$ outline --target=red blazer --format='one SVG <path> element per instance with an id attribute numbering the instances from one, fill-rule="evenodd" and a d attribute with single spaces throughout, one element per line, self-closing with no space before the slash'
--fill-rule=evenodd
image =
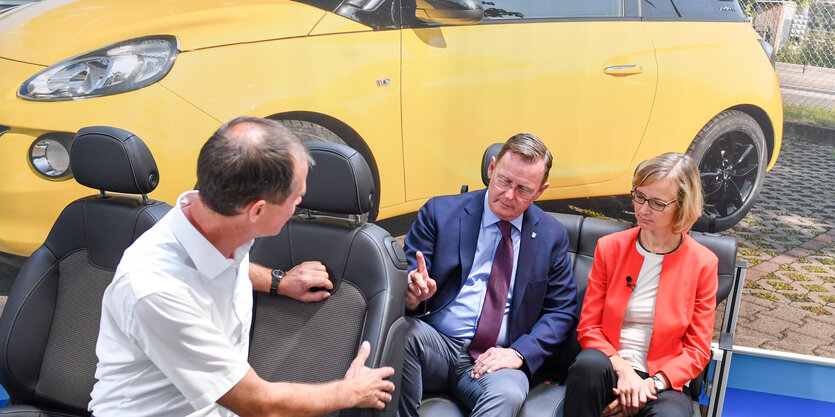
<path id="1" fill-rule="evenodd" d="M 650 376 L 663 371 L 670 381 L 672 388 L 680 392 L 684 383 L 698 375 L 709 361 L 718 283 L 718 260 L 715 254 L 685 234 L 681 246 L 674 252 L 664 256 L 656 301 L 653 329 L 647 356 L 647 365 Z M 635 283 L 644 259 L 635 248 L 639 227 L 601 237 L 596 246 L 595 255 L 578 327 L 578 339 L 583 349 L 595 348 L 609 356 L 617 355 L 623 317 L 632 289 L 627 287 L 626 276 L 631 277 Z"/>

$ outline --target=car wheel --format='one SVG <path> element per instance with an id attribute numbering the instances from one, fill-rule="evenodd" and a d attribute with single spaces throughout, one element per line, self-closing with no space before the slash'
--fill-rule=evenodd
<path id="1" fill-rule="evenodd" d="M 361 153 L 372 168 L 372 174 L 375 180 L 375 192 L 371 210 L 368 215 L 368 221 L 374 221 L 379 213 L 379 179 L 369 159 L 369 156 L 364 153 L 362 148 L 346 142 L 342 138 L 332 131 L 320 125 L 306 121 L 289 119 L 280 119 L 279 122 L 292 131 L 304 142 L 318 141 L 343 144 L 358 150 Z"/>
<path id="2" fill-rule="evenodd" d="M 342 144 L 347 146 L 347 143 L 329 129 L 319 125 L 305 121 L 295 120 L 277 120 L 279 122 L 292 131 L 304 142 L 319 141 Z"/>
<path id="3" fill-rule="evenodd" d="M 688 150 L 688 154 L 693 157 L 698 166 L 705 200 L 704 212 L 693 228 L 699 231 L 718 232 L 732 227 L 744 217 L 754 204 L 762 187 L 767 163 L 765 139 L 762 129 L 754 119 L 746 113 L 736 110 L 727 110 L 714 117 L 698 134 Z"/>

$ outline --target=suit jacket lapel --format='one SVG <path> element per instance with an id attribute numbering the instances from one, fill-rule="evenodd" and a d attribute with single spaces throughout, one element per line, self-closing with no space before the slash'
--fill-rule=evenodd
<path id="1" fill-rule="evenodd" d="M 484 194 L 486 190 L 472 193 L 470 201 L 465 205 L 464 209 L 459 218 L 459 254 L 461 269 L 461 275 L 459 284 L 459 288 L 461 288 L 470 272 L 473 263 L 484 206 Z"/>
<path id="2" fill-rule="evenodd" d="M 530 207 L 524 212 L 522 231 L 521 229 L 519 256 L 517 263 L 512 304 L 510 315 L 512 320 L 514 311 L 518 311 L 522 306 L 525 290 L 531 277 L 531 271 L 538 252 L 535 247 L 534 237 L 538 232 L 539 217 Z"/>

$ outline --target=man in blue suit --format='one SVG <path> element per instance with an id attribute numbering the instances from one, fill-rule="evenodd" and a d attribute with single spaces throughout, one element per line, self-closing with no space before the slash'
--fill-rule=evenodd
<path id="1" fill-rule="evenodd" d="M 568 239 L 566 230 L 560 223 L 531 203 L 548 187 L 547 180 L 552 161 L 551 153 L 540 139 L 530 134 L 519 134 L 510 138 L 489 165 L 490 184 L 486 190 L 430 199 L 419 211 L 417 220 L 405 238 L 406 251 L 410 269 L 406 301 L 408 329 L 401 398 L 398 411 L 400 417 L 417 416 L 423 393 L 445 393 L 452 396 L 474 416 L 515 416 L 521 408 L 529 390 L 529 379 L 566 338 L 576 321 L 576 289 L 567 251 Z"/>

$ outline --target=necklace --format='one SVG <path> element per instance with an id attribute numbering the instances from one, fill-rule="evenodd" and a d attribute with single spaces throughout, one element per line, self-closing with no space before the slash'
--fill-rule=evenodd
<path id="1" fill-rule="evenodd" d="M 657 252 L 647 247 L 644 243 L 641 234 L 642 230 L 639 230 L 638 235 L 638 242 L 641 246 L 643 248 L 649 252 L 658 255 L 664 255 L 672 253 L 676 251 L 681 245 L 683 241 L 683 235 L 681 234 L 678 235 L 678 241 L 674 247 L 670 250 L 665 252 Z"/>

